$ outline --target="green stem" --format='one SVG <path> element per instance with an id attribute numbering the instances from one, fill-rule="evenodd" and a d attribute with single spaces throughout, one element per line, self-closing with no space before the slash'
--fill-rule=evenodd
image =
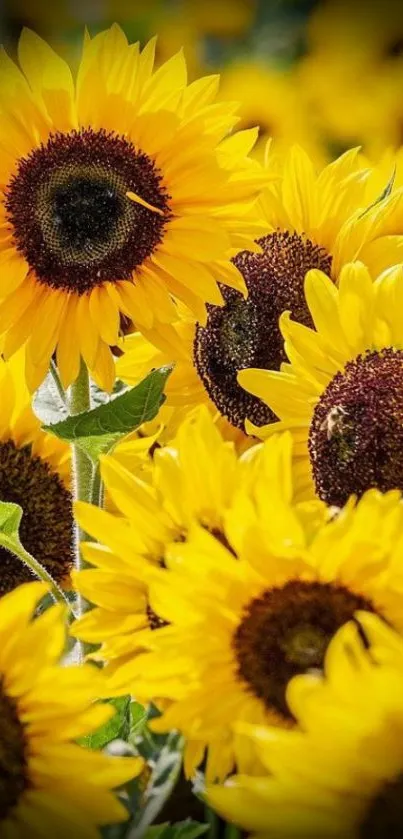
<path id="1" fill-rule="evenodd" d="M 91 502 L 92 504 L 101 508 L 103 507 L 103 484 L 101 476 L 99 463 L 95 466 L 94 466 L 92 483 L 91 490 Z"/>
<path id="2" fill-rule="evenodd" d="M 59 396 L 63 404 L 67 407 L 67 400 L 66 393 L 61 382 L 56 364 L 53 359 L 51 359 L 50 366 L 50 371 Z"/>
<path id="3" fill-rule="evenodd" d="M 209 830 L 206 835 L 207 839 L 219 839 L 220 835 L 220 820 L 218 815 L 212 810 L 210 806 L 206 804 L 205 809 L 204 820 L 209 826 Z"/>
<path id="4" fill-rule="evenodd" d="M 5 548 L 19 558 L 33 573 L 37 577 L 49 586 L 52 595 L 55 601 L 61 603 L 71 611 L 71 605 L 64 593 L 44 567 L 25 549 L 21 543 L 1 532 L 0 537 L 0 545 Z"/>
<path id="5" fill-rule="evenodd" d="M 91 492 L 92 476 L 93 467 L 90 459 L 85 453 L 77 444 L 73 444 L 73 466 L 74 488 L 74 496 L 75 500 L 89 501 Z M 69 411 L 71 415 L 76 415 L 90 410 L 91 405 L 89 380 L 88 371 L 84 363 L 81 362 L 80 372 L 76 380 L 71 386 Z"/>
<path id="6" fill-rule="evenodd" d="M 93 476 L 93 467 L 91 461 L 85 453 L 78 445 L 73 443 L 73 492 L 74 500 L 90 501 Z M 70 391 L 70 415 L 75 415 L 89 410 L 91 406 L 89 376 L 85 364 L 81 362 L 80 372 L 76 380 L 72 385 Z M 75 568 L 80 571 L 85 566 L 80 549 L 80 542 L 86 540 L 86 535 L 76 524 L 75 545 Z M 79 616 L 84 613 L 86 606 L 84 599 L 78 594 L 77 599 L 77 611 Z"/>
<path id="7" fill-rule="evenodd" d="M 227 823 L 225 827 L 224 835 L 224 839 L 240 839 L 241 835 L 241 831 L 240 830 L 236 825 L 229 823 Z"/>

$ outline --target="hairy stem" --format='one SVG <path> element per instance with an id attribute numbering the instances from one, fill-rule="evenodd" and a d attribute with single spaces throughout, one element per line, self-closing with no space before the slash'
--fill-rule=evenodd
<path id="1" fill-rule="evenodd" d="M 93 476 L 93 467 L 90 459 L 78 445 L 73 442 L 72 446 L 73 464 L 73 494 L 74 500 L 90 501 Z M 89 410 L 91 406 L 89 376 L 85 364 L 81 362 L 80 372 L 76 380 L 72 385 L 70 391 L 70 403 L 69 407 L 71 415 L 79 414 Z M 80 549 L 80 542 L 87 538 L 76 524 L 75 545 L 75 568 L 80 571 L 85 566 Z M 82 597 L 77 595 L 77 612 L 79 617 L 85 610 L 85 603 Z"/>
<path id="2" fill-rule="evenodd" d="M 4 533 L 0 533 L 0 545 L 5 548 L 19 558 L 32 572 L 36 577 L 49 586 L 51 594 L 56 602 L 63 603 L 71 612 L 71 605 L 64 593 L 52 577 L 47 571 L 23 546 L 18 540 L 11 537 Z"/>

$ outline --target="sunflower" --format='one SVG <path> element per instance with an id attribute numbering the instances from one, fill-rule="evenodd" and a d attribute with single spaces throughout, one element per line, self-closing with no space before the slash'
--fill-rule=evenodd
<path id="1" fill-rule="evenodd" d="M 164 324 L 157 330 L 142 330 L 143 334 L 124 338 L 121 347 L 126 353 L 118 362 L 118 373 L 126 382 L 135 383 L 152 366 L 175 360 L 175 369 L 167 385 L 168 405 L 190 405 L 200 402 L 213 403 L 221 416 L 226 418 L 232 427 L 244 431 L 247 418 L 262 427 L 273 419 L 273 413 L 264 402 L 238 385 L 237 373 L 250 366 L 277 371 L 286 357 L 277 318 L 288 308 L 295 319 L 306 326 L 313 324 L 304 296 L 304 277 L 309 269 L 323 269 L 336 284 L 343 264 L 361 254 L 372 270 L 398 262 L 402 257 L 403 238 L 394 232 L 402 214 L 402 194 L 399 190 L 377 203 L 372 196 L 376 176 L 371 169 L 365 170 L 355 151 L 346 154 L 317 175 L 307 154 L 296 146 L 285 159 L 280 181 L 264 192 L 261 203 L 267 234 L 258 240 L 263 252 L 242 251 L 232 260 L 243 275 L 248 292 L 247 300 L 235 289 L 221 286 L 225 306 L 208 305 L 207 324 L 201 324 L 192 314 L 184 316 L 181 309 L 180 324 Z M 370 204 L 374 204 L 365 213 L 362 208 Z M 225 273 L 216 277 L 226 282 Z"/>
<path id="2" fill-rule="evenodd" d="M 296 465 L 302 497 L 312 497 L 315 493 L 329 505 L 342 506 L 351 494 L 360 496 L 372 486 L 384 491 L 396 488 L 403 489 L 402 429 L 403 401 L 403 335 L 400 316 L 400 301 L 403 297 L 403 267 L 398 266 L 383 272 L 374 283 L 363 263 L 351 263 L 343 268 L 338 289 L 321 271 L 309 272 L 305 282 L 306 299 L 316 331 L 293 322 L 287 312 L 281 317 L 280 324 L 289 361 L 280 371 L 247 370 L 239 374 L 240 383 L 266 402 L 279 420 L 264 429 L 248 429 L 264 436 L 289 428 L 295 440 Z"/>
<path id="3" fill-rule="evenodd" d="M 315 133 L 313 125 L 302 102 L 295 72 L 291 70 L 285 71 L 255 58 L 240 58 L 226 66 L 221 73 L 220 96 L 223 100 L 240 101 L 240 121 L 239 127 L 243 129 L 259 126 L 259 138 L 253 154 L 263 161 L 268 138 L 273 138 L 274 153 L 286 153 L 292 143 L 298 142 L 312 157 L 316 164 L 324 165 L 326 155 Z"/>
<path id="4" fill-rule="evenodd" d="M 148 642 L 150 633 L 165 623 L 152 608 L 148 598 L 149 585 L 159 567 L 164 567 L 169 546 L 186 538 L 191 523 L 196 520 L 210 532 L 222 534 L 223 518 L 234 494 L 243 483 L 243 470 L 249 468 L 238 459 L 233 445 L 223 440 L 206 408 L 202 406 L 186 418 L 170 445 L 156 449 L 145 476 L 129 472 L 113 455 L 102 458 L 101 472 L 107 494 L 114 506 L 114 513 L 80 502 L 75 505 L 76 517 L 82 528 L 100 544 L 85 542 L 82 547 L 84 557 L 93 567 L 74 575 L 77 588 L 95 607 L 75 623 L 72 631 L 75 636 L 95 644 L 103 644 L 97 656 L 119 668 L 125 656 L 132 656 Z M 251 474 L 258 467 L 251 465 L 248 470 Z"/>
<path id="5" fill-rule="evenodd" d="M 0 832 L 3 839 L 52 839 L 56 835 L 63 839 L 74 835 L 82 839 L 98 839 L 98 825 L 126 820 L 127 811 L 110 791 L 136 775 L 142 763 L 136 758 L 114 758 L 86 749 L 74 743 L 76 739 L 91 733 L 112 716 L 112 708 L 106 704 L 94 704 L 94 700 L 105 691 L 103 675 L 92 666 L 68 667 L 59 664 L 65 645 L 63 607 L 54 606 L 33 621 L 33 613 L 47 589 L 42 583 L 28 583 L 7 595 L 0 601 L 0 631 L 2 639 L 0 646 L 0 789 L 1 793 Z"/>
<path id="6" fill-rule="evenodd" d="M 383 4 L 358 2 L 353 5 L 347 0 L 328 0 L 317 4 L 309 18 L 306 35 L 306 53 L 298 65 L 296 73 L 299 82 L 300 98 L 317 130 L 328 144 L 329 152 L 335 154 L 352 146 L 363 144 L 368 151 L 379 153 L 389 143 L 401 141 L 401 95 L 403 31 L 401 11 L 399 0 L 386 0 Z"/>
<path id="7" fill-rule="evenodd" d="M 288 699 L 301 731 L 281 732 L 272 728 L 252 728 L 250 732 L 259 763 L 267 773 L 258 777 L 242 776 L 231 778 L 226 786 L 209 788 L 209 801 L 224 818 L 235 822 L 259 837 L 274 836 L 278 839 L 305 837 L 316 839 L 347 839 L 399 837 L 403 828 L 402 800 L 403 756 L 403 715 L 401 699 L 403 688 L 403 639 L 375 615 L 363 612 L 358 615 L 361 626 L 360 635 L 355 624 L 347 624 L 338 632 L 329 649 L 325 664 L 325 677 L 303 676 L 296 678 L 289 687 Z M 370 651 L 363 646 L 363 632 L 371 644 Z"/>
<path id="8" fill-rule="evenodd" d="M 223 302 L 215 280 L 223 263 L 227 283 L 244 290 L 243 280 L 235 266 L 225 263 L 240 247 L 251 246 L 261 226 L 253 202 L 270 175 L 246 156 L 255 141 L 256 131 L 228 134 L 237 120 L 234 105 L 214 104 L 219 77 L 209 77 L 186 86 L 186 66 L 181 52 L 153 73 L 155 40 L 150 41 L 140 54 L 138 44 L 129 46 L 121 29 L 117 25 L 91 39 L 86 36 L 76 83 L 66 63 L 34 33 L 24 29 L 19 42 L 20 71 L 5 54 L 1 59 L 0 105 L 2 110 L 0 219 L 1 285 L 0 319 L 6 358 L 26 344 L 28 386 L 34 390 L 44 377 L 54 350 L 64 387 L 76 380 L 81 355 L 97 384 L 110 390 L 116 376 L 110 347 L 118 343 L 121 314 L 132 318 L 139 328 L 176 318 L 172 296 L 183 300 L 203 320 L 206 302 Z"/>
<path id="9" fill-rule="evenodd" d="M 45 568 L 60 585 L 68 586 L 70 571 L 73 564 L 73 525 L 72 502 L 70 491 L 70 457 L 68 445 L 42 430 L 40 422 L 33 412 L 29 393 L 25 385 L 24 356 L 19 352 L 8 362 L 0 361 L 0 501 L 12 502 L 21 505 L 23 512 L 20 528 L 20 537 L 23 545 Z M 31 572 L 19 559 L 0 547 L 0 596 L 24 582 L 29 582 L 32 578 Z"/>
<path id="10" fill-rule="evenodd" d="M 272 471 L 262 470 L 253 449 L 248 461 L 257 467 L 245 493 L 235 497 L 225 515 L 223 531 L 217 535 L 194 524 L 186 543 L 172 544 L 165 558 L 166 568 L 156 573 L 150 584 L 149 601 L 154 612 L 168 625 L 148 639 L 149 651 L 134 657 L 111 675 L 111 690 L 138 694 L 149 699 L 164 698 L 167 709 L 154 725 L 157 732 L 179 729 L 189 741 L 185 768 L 190 775 L 201 761 L 208 747 L 207 774 L 210 779 L 224 777 L 233 767 L 235 742 L 232 723 L 243 722 L 289 727 L 294 723 L 284 696 L 290 678 L 311 668 L 321 668 L 326 648 L 338 628 L 352 617 L 357 609 L 366 609 L 383 616 L 402 632 L 401 591 L 402 578 L 401 547 L 394 549 L 403 524 L 403 508 L 398 491 L 383 495 L 372 490 L 355 506 L 350 502 L 331 522 L 325 504 L 295 503 L 292 488 L 291 452 L 288 434 L 267 441 L 279 447 L 271 457 Z M 239 767 L 249 766 L 249 748 L 238 748 Z"/>
<path id="11" fill-rule="evenodd" d="M 256 442 L 255 438 L 249 437 L 240 429 L 231 424 L 217 408 L 203 385 L 193 361 L 193 356 L 197 322 L 190 312 L 182 308 L 181 319 L 174 323 L 161 326 L 158 332 L 136 332 L 125 336 L 121 341 L 122 354 L 116 362 L 116 375 L 129 386 L 137 386 L 152 369 L 173 363 L 174 367 L 167 382 L 164 392 L 166 400 L 154 421 L 143 426 L 140 433 L 153 434 L 158 426 L 161 430 L 158 440 L 168 443 L 172 440 L 188 413 L 200 405 L 205 405 L 209 411 L 223 437 L 234 442 L 239 453 Z"/>

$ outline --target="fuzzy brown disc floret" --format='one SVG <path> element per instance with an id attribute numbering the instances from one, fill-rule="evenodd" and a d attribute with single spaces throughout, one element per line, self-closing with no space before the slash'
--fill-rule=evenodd
<path id="1" fill-rule="evenodd" d="M 263 253 L 241 252 L 233 261 L 244 277 L 248 293 L 247 300 L 238 292 L 227 287 L 220 287 L 226 304 L 222 307 L 208 306 L 208 317 L 206 326 L 197 325 L 194 344 L 194 362 L 198 373 L 210 397 L 220 412 L 235 426 L 243 429 L 246 417 L 258 426 L 275 421 L 276 416 L 262 401 L 243 390 L 237 381 L 237 375 L 240 370 L 251 367 L 278 371 L 282 362 L 287 360 L 278 323 L 280 315 L 286 310 L 290 310 L 295 320 L 308 326 L 312 326 L 312 320 L 304 297 L 304 279 L 308 270 L 318 268 L 329 274 L 331 267 L 331 257 L 321 248 L 302 235 L 277 231 L 258 240 Z"/>
<path id="2" fill-rule="evenodd" d="M 152 160 L 126 138 L 112 132 L 88 128 L 51 135 L 46 143 L 33 150 L 27 157 L 20 159 L 15 173 L 6 189 L 6 212 L 12 229 L 15 246 L 25 259 L 39 281 L 55 289 L 84 293 L 106 281 L 129 280 L 136 269 L 151 255 L 163 237 L 165 223 L 170 217 L 167 194 L 162 182 L 162 176 Z M 162 211 L 161 215 L 126 197 L 129 191 L 134 192 L 151 205 Z"/>
<path id="3" fill-rule="evenodd" d="M 233 638 L 233 645 L 238 667 L 238 676 L 245 684 L 248 690 L 265 704 L 268 711 L 274 712 L 286 720 L 292 720 L 286 701 L 286 690 L 290 679 L 311 669 L 322 669 L 327 648 L 338 629 L 347 621 L 353 618 L 355 611 L 359 609 L 373 611 L 371 604 L 367 599 L 351 592 L 342 586 L 297 580 L 291 580 L 283 586 L 267 590 L 263 595 L 250 603 Z"/>
<path id="4" fill-rule="evenodd" d="M 3 682 L 0 678 L 0 822 L 6 819 L 10 812 L 18 803 L 28 785 L 26 744 L 23 726 L 20 721 L 17 707 L 15 701 L 7 695 Z"/>
<path id="5" fill-rule="evenodd" d="M 38 456 L 32 456 L 30 445 L 18 449 L 12 441 L 0 442 L 0 500 L 19 504 L 23 510 L 20 528 L 20 537 L 23 545 L 46 569 L 60 585 L 67 582 L 73 563 L 73 520 L 71 495 L 56 472 Z M 0 596 L 12 590 L 22 583 L 32 581 L 33 577 L 28 568 L 19 559 L 4 548 L 0 548 Z"/>
<path id="6" fill-rule="evenodd" d="M 343 506 L 351 494 L 359 496 L 373 486 L 384 492 L 395 488 L 403 490 L 403 351 L 387 348 L 380 351 L 372 351 L 358 357 L 347 364 L 343 371 L 336 374 L 316 404 L 310 428 L 309 441 L 310 460 L 317 493 L 321 499 L 330 505 Z"/>

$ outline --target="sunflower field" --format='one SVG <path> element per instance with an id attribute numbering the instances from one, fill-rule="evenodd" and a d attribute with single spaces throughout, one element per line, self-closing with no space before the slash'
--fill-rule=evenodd
<path id="1" fill-rule="evenodd" d="M 403 13 L 400 0 L 53 0 L 3 0 L 0 12 L 0 322 L 0 839 L 388 839 L 403 838 Z"/>

